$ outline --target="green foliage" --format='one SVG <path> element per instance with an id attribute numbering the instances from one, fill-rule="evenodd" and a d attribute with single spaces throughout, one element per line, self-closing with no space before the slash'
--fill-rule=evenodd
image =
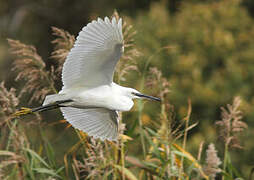
<path id="1" fill-rule="evenodd" d="M 162 47 L 168 47 L 168 49 L 158 54 L 152 61 L 152 65 L 159 66 L 163 73 L 169 80 L 172 85 L 172 102 L 183 105 L 187 98 L 191 96 L 195 109 L 195 104 L 199 105 L 201 116 L 212 117 L 208 115 L 215 115 L 215 110 L 209 108 L 229 101 L 233 95 L 241 95 L 246 101 L 246 109 L 248 116 L 253 116 L 251 109 L 252 105 L 253 88 L 251 84 L 254 76 L 253 66 L 254 48 L 253 44 L 254 30 L 253 20 L 248 15 L 244 9 L 240 7 L 238 1 L 223 1 L 219 2 L 202 4 L 184 4 L 182 9 L 175 16 L 171 17 L 168 13 L 163 4 L 157 4 L 151 7 L 150 11 L 147 15 L 139 16 L 135 26 L 143 31 L 138 34 L 137 42 L 142 51 L 147 57 L 151 56 Z M 223 9 L 227 6 L 227 10 Z"/>
<path id="2" fill-rule="evenodd" d="M 166 8 L 165 4 L 159 3 L 153 5 L 148 13 L 144 13 L 138 16 L 134 26 L 141 31 L 137 36 L 137 43 L 145 57 L 140 60 L 142 65 L 153 55 L 150 65 L 159 67 L 164 75 L 171 84 L 170 101 L 175 105 L 178 119 L 182 118 L 186 111 L 185 103 L 187 98 L 190 97 L 193 104 L 193 119 L 200 122 L 199 131 L 194 139 L 190 149 L 194 150 L 198 143 L 204 140 L 216 141 L 216 136 L 215 129 L 212 125 L 219 117 L 218 107 L 231 101 L 233 96 L 241 96 L 243 100 L 242 108 L 246 117 L 246 122 L 253 125 L 254 111 L 254 103 L 253 99 L 254 95 L 253 83 L 254 79 L 254 68 L 253 64 L 254 52 L 254 24 L 253 20 L 238 0 L 230 1 L 212 1 L 204 3 L 193 3 L 183 2 L 182 6 L 174 16 L 170 15 Z M 241 164 L 251 164 L 251 152 L 254 146 L 251 142 L 252 137 L 249 133 L 249 137 L 245 136 L 245 141 L 248 146 L 248 151 L 240 158 L 236 158 L 236 153 L 234 160 L 237 160 Z M 149 109 L 148 113 L 153 111 Z M 245 168 L 244 172 L 248 172 Z"/>

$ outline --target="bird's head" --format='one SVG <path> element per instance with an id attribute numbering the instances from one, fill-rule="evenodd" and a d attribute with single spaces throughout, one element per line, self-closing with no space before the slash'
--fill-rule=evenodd
<path id="1" fill-rule="evenodd" d="M 129 93 L 131 98 L 134 99 L 146 99 L 150 100 L 161 101 L 161 99 L 156 97 L 151 96 L 143 94 L 138 91 L 134 89 L 130 88 Z"/>

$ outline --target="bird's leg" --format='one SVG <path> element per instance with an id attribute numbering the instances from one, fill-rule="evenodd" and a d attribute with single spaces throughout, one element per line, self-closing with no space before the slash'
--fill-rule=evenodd
<path id="1" fill-rule="evenodd" d="M 32 109 L 31 108 L 27 108 L 23 107 L 21 109 L 13 114 L 14 117 L 18 117 L 19 116 L 28 114 L 32 113 Z"/>
<path id="2" fill-rule="evenodd" d="M 65 103 L 74 101 L 72 100 L 68 99 L 70 100 L 65 100 L 57 101 L 53 103 L 46 105 L 34 108 L 30 109 L 32 108 L 26 108 L 22 107 L 20 110 L 15 113 L 14 112 L 14 116 L 19 116 L 28 114 L 36 112 L 40 112 L 54 109 L 64 106 L 64 105 L 61 104 Z"/>
<path id="3" fill-rule="evenodd" d="M 68 99 L 70 100 L 65 100 L 57 101 L 53 103 L 46 105 L 35 108 L 32 109 L 31 112 L 39 112 L 55 109 L 61 107 L 61 104 L 69 102 L 70 102 L 74 101 L 72 100 Z"/>

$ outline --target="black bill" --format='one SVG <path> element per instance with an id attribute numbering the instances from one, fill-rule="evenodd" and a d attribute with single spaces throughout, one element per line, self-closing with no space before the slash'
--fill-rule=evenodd
<path id="1" fill-rule="evenodd" d="M 148 99 L 157 101 L 161 101 L 161 99 L 156 97 L 150 96 L 143 94 L 139 93 L 135 93 L 133 94 L 139 97 Z"/>

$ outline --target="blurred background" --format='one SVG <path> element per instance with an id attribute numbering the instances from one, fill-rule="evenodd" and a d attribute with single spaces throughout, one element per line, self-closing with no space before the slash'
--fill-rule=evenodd
<path id="1" fill-rule="evenodd" d="M 34 45 L 49 69 L 55 62 L 49 57 L 54 48 L 51 42 L 55 38 L 52 34 L 51 26 L 64 29 L 76 37 L 81 28 L 90 21 L 98 17 L 111 16 L 115 9 L 123 19 L 133 26 L 137 33 L 134 41 L 137 49 L 143 54 L 136 59 L 140 72 L 130 73 L 123 84 L 138 89 L 142 74 L 142 69 L 147 60 L 151 61 L 149 66 L 156 67 L 162 71 L 162 75 L 170 82 L 170 91 L 169 95 L 170 103 L 174 105 L 176 122 L 186 117 L 188 97 L 192 102 L 192 108 L 191 123 L 199 122 L 198 126 L 191 131 L 188 137 L 188 150 L 194 154 L 197 153 L 200 142 L 205 141 L 206 144 L 214 142 L 219 150 L 219 155 L 223 153 L 220 146 L 221 139 L 217 136 L 215 121 L 220 120 L 220 107 L 232 102 L 234 96 L 240 96 L 243 101 L 241 109 L 243 110 L 244 120 L 248 125 L 248 129 L 243 134 L 241 138 L 242 149 L 232 151 L 232 157 L 233 164 L 246 178 L 254 164 L 254 140 L 254 18 L 254 1 L 250 0 L 243 1 L 237 0 L 133 0 L 126 1 L 100 0 L 95 1 L 75 0 L 71 1 L 65 0 L 0 0 L 0 81 L 5 81 L 7 88 L 14 87 L 19 91 L 23 85 L 22 81 L 15 82 L 16 74 L 11 70 L 14 57 L 9 54 L 7 38 L 16 39 L 26 44 Z M 44 126 L 48 138 L 54 147 L 58 149 L 58 155 L 60 159 L 67 150 L 69 145 L 73 145 L 75 137 L 71 129 L 66 130 L 64 123 L 52 126 Z M 155 118 L 159 111 L 159 106 L 155 104 L 151 105 L 147 101 L 143 117 L 145 126 L 153 126 L 148 122 Z M 63 119 L 59 110 L 43 113 L 43 121 L 48 125 Z M 124 122 L 128 124 L 126 134 L 130 134 L 131 127 L 137 116 L 134 108 L 132 112 L 124 113 Z M 27 103 L 29 99 L 29 92 L 19 106 L 32 107 L 39 106 L 41 102 Z M 36 127 L 28 129 L 32 141 L 36 147 L 38 133 Z M 139 155 L 139 150 L 135 148 L 135 142 L 130 142 L 128 153 Z M 153 93 L 151 89 L 145 88 L 145 94 Z M 59 90 L 62 85 L 59 81 Z"/>

